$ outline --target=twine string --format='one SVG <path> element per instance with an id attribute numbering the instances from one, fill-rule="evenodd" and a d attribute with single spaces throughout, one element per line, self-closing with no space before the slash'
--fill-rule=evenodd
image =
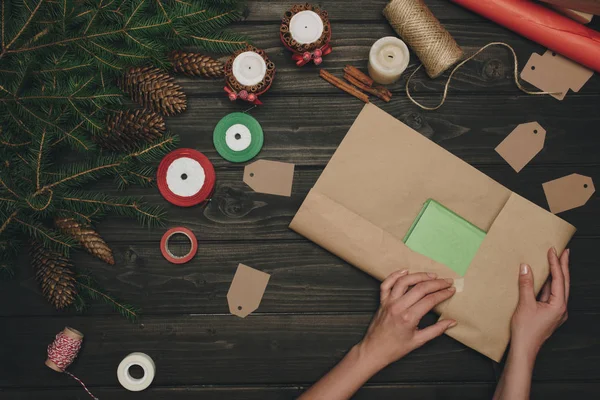
<path id="1" fill-rule="evenodd" d="M 94 396 L 82 381 L 73 374 L 65 370 L 72 364 L 72 363 L 77 356 L 81 348 L 82 342 L 81 338 L 78 340 L 67 336 L 61 331 L 56 336 L 55 340 L 49 345 L 47 351 L 49 361 L 50 360 L 63 372 L 70 376 L 77 381 L 94 400 L 98 400 L 98 398 Z"/>
<path id="2" fill-rule="evenodd" d="M 422 64 L 413 71 L 406 82 L 406 93 L 408 98 L 417 106 L 425 110 L 433 111 L 438 109 L 445 103 L 447 96 L 450 83 L 456 71 L 469 61 L 489 47 L 497 45 L 508 48 L 512 53 L 514 61 L 514 80 L 518 88 L 523 92 L 530 95 L 560 94 L 560 92 L 552 92 L 540 91 L 534 92 L 527 89 L 522 85 L 519 79 L 518 72 L 519 68 L 517 55 L 513 48 L 509 45 L 503 42 L 491 42 L 481 48 L 473 54 L 455 66 L 448 78 L 445 85 L 441 101 L 437 106 L 431 107 L 426 106 L 420 103 L 413 98 L 410 93 L 409 84 L 415 73 L 424 65 Z"/>
<path id="3" fill-rule="evenodd" d="M 444 27 L 422 0 L 392 0 L 382 12 L 393 28 L 412 49 L 425 67 L 426 71 L 431 78 L 436 78 L 462 58 L 463 52 L 452 36 Z"/>

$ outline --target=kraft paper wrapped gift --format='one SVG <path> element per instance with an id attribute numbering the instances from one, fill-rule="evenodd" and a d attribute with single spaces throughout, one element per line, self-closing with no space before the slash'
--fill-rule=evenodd
<path id="1" fill-rule="evenodd" d="M 496 361 L 502 358 L 510 338 L 510 320 L 518 299 L 518 273 L 521 262 L 529 264 L 534 274 L 535 290 L 538 294 L 549 273 L 547 251 L 552 245 L 561 253 L 576 230 L 573 226 L 506 188 L 375 106 L 368 103 L 357 118 L 315 185 L 311 190 L 290 225 L 292 229 L 381 281 L 394 271 L 406 268 L 411 272 L 435 272 L 441 277 L 454 277 L 462 286 L 453 297 L 435 309 L 441 319 L 456 319 L 459 325 L 447 331 L 448 335 Z M 487 233 L 463 277 L 459 276 L 448 267 L 409 249 L 402 241 L 427 199 L 433 199 Z"/>

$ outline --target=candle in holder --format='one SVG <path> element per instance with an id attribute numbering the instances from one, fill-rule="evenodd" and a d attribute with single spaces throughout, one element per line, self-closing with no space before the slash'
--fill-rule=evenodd
<path id="1" fill-rule="evenodd" d="M 241 53 L 233 60 L 232 71 L 235 78 L 241 85 L 248 86 L 252 86 L 258 84 L 265 78 L 267 67 L 265 60 L 262 56 L 253 51 L 247 51 Z"/>
<path id="2" fill-rule="evenodd" d="M 374 81 L 380 84 L 389 84 L 398 80 L 407 67 L 409 62 L 409 50 L 403 41 L 395 37 L 389 36 L 377 40 L 370 49 L 368 69 L 369 74 Z"/>
<path id="3" fill-rule="evenodd" d="M 308 10 L 303 11 L 299 12 L 292 17 L 289 24 L 289 30 L 292 37 L 298 44 L 310 44 L 315 42 L 322 36 L 324 28 L 323 21 L 318 13 Z"/>

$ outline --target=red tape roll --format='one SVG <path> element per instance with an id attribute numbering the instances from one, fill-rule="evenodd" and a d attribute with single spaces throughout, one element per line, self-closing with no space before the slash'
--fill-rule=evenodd
<path id="1" fill-rule="evenodd" d="M 214 168 L 212 164 L 205 155 L 200 152 L 193 149 L 184 148 L 173 151 L 166 155 L 161 162 L 158 168 L 157 175 L 157 183 L 160 193 L 166 200 L 175 205 L 183 207 L 187 207 L 194 206 L 207 200 L 213 192 L 216 178 Z"/>
<path id="2" fill-rule="evenodd" d="M 162 237 L 160 246 L 161 252 L 165 259 L 174 264 L 181 264 L 186 263 L 192 259 L 196 255 L 198 247 L 197 240 L 195 236 L 192 231 L 184 227 L 176 227 L 168 230 Z M 182 234 L 186 236 L 190 240 L 191 246 L 189 253 L 183 256 L 175 256 L 169 249 L 169 239 L 176 234 Z"/>

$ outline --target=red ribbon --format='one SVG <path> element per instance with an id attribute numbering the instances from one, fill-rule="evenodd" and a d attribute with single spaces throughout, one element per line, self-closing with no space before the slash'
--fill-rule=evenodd
<path id="1" fill-rule="evenodd" d="M 228 96 L 231 101 L 235 101 L 238 99 L 257 105 L 262 105 L 263 103 L 259 100 L 257 95 L 253 93 L 249 93 L 245 90 L 241 90 L 241 91 L 237 93 L 228 86 L 225 86 L 224 89 L 228 94 Z"/>
<path id="2" fill-rule="evenodd" d="M 320 48 L 316 49 L 312 52 L 296 53 L 292 55 L 292 59 L 295 61 L 298 66 L 302 66 L 307 64 L 312 60 L 316 66 L 322 64 L 322 57 L 331 53 L 332 52 L 332 48 L 328 43 Z"/>

